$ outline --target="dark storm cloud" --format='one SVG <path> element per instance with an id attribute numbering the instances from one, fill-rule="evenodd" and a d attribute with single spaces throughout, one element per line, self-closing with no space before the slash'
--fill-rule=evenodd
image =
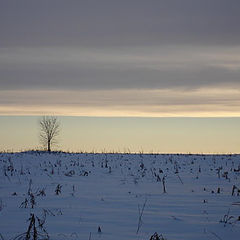
<path id="1" fill-rule="evenodd" d="M 226 1 L 228 0 L 180 0 L 152 0 L 148 1 L 144 0 L 124 0 L 120 1 L 116 0 L 94 0 L 66 1 L 60 0 L 43 0 L 39 1 L 33 0 L 25 0 L 17 1 L 1 0 L 0 15 L 0 23 L 1 35 L 0 39 L 1 47 L 14 46 L 52 46 L 61 45 L 92 46 L 96 47 L 111 46 L 146 45 L 173 44 L 221 44 L 225 45 L 239 44 L 240 40 L 239 21 L 240 23 L 240 1 L 236 0 Z"/>

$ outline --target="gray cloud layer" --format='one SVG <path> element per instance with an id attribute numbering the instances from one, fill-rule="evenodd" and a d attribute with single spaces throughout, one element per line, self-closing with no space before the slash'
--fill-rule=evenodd
<path id="1" fill-rule="evenodd" d="M 171 44 L 201 44 L 206 45 L 210 44 L 233 45 L 238 45 L 240 41 L 240 33 L 239 28 L 240 16 L 239 12 L 240 8 L 240 4 L 239 0 L 233 0 L 229 1 L 225 0 L 180 0 L 147 0 L 100 0 L 72 0 L 68 1 L 64 0 L 20 0 L 1 0 L 0 15 L 0 24 L 1 34 L 0 41 L 2 47 L 13 46 L 45 46 L 68 45 L 99 47 L 108 46 L 123 46 Z"/>
<path id="2" fill-rule="evenodd" d="M 30 48 L 0 49 L 0 59 L 1 89 L 31 89 L 35 88 L 42 89 L 104 89 L 131 88 L 140 89 L 144 88 L 152 89 L 156 88 L 160 89 L 165 88 L 182 88 L 189 89 L 203 87 L 225 86 L 230 87 L 239 87 L 240 83 L 239 79 L 240 73 L 240 47 L 223 49 L 218 47 L 198 48 L 187 47 L 183 48 L 165 46 L 156 48 L 130 48 L 97 50 L 91 49 L 65 48 Z"/>
<path id="3" fill-rule="evenodd" d="M 232 89 L 204 89 L 188 92 L 176 90 L 134 90 L 92 90 L 76 91 L 72 90 L 68 91 L 46 91 L 32 90 L 28 91 L 24 90 L 10 91 L 3 91 L 0 96 L 0 114 L 5 115 L 22 115 L 35 114 L 39 115 L 54 114 L 58 115 L 89 116 L 149 116 L 153 117 L 174 116 L 193 116 L 197 117 L 208 116 L 226 116 L 231 117 L 236 116 L 240 116 L 240 90 Z"/>
<path id="4" fill-rule="evenodd" d="M 194 90 L 214 88 L 221 92 L 225 89 L 240 89 L 240 13 L 240 0 L 140 0 L 74 0 L 21 0 L 0 0 L 0 93 L 1 105 L 5 107 L 32 102 L 37 105 L 43 101 L 34 102 L 36 96 L 44 96 L 44 102 L 51 103 L 51 97 L 42 92 L 50 90 L 56 90 L 60 93 L 66 92 L 64 101 L 60 101 L 62 105 L 74 104 L 75 98 L 71 98 L 71 91 L 87 91 L 84 101 L 79 98 L 77 102 L 82 102 L 89 106 L 96 106 L 96 102 L 103 107 L 106 99 L 97 97 L 93 101 L 89 100 L 85 102 L 91 91 L 99 91 L 98 94 L 107 94 L 102 90 L 114 90 L 113 94 L 128 89 L 132 90 L 132 94 L 136 95 L 138 90 L 151 90 L 140 92 L 142 94 L 151 94 L 153 89 L 170 90 L 171 96 L 164 95 L 160 100 L 155 96 L 148 96 L 148 106 L 158 105 L 165 106 L 169 104 L 174 106 L 180 103 L 183 107 L 193 103 L 205 105 L 215 103 L 219 109 L 224 108 L 226 112 L 228 107 L 238 105 L 238 94 L 234 95 L 234 102 L 230 94 L 224 96 L 221 104 L 221 94 L 214 98 L 217 103 L 201 94 L 194 98 Z M 140 110 L 145 101 L 145 97 L 133 100 L 130 93 L 124 97 L 123 108 L 132 103 Z M 116 103 L 121 102 L 121 93 L 118 100 L 109 96 L 109 106 L 113 107 Z M 33 97 L 28 91 L 23 95 L 21 90 L 31 90 L 35 93 Z M 182 93 L 175 99 L 172 95 Z M 190 92 L 192 93 L 187 98 L 183 97 Z M 17 94 L 15 99 L 11 94 Z M 18 99 L 20 95 L 22 100 Z"/>

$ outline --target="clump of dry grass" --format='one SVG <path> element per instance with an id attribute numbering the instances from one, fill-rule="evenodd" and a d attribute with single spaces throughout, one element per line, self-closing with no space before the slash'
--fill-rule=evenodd
<path id="1" fill-rule="evenodd" d="M 166 240 L 168 239 L 164 238 L 162 234 L 158 235 L 158 234 L 156 231 L 150 238 L 150 240 Z"/>

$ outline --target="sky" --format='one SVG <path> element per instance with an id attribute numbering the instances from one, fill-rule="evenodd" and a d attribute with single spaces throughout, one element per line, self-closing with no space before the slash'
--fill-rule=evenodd
<path id="1" fill-rule="evenodd" d="M 239 135 L 240 129 L 239 118 L 176 118 L 172 118 L 120 117 L 80 117 L 62 116 L 58 118 L 60 125 L 60 133 L 57 139 L 57 144 L 53 146 L 53 150 L 58 150 L 80 152 L 109 152 L 142 153 L 207 153 L 222 154 L 239 153 L 240 140 Z M 42 118 L 38 116 L 0 116 L 0 130 L 1 134 L 0 151 L 22 151 L 36 149 L 42 149 L 39 139 L 39 120 Z"/>
<path id="2" fill-rule="evenodd" d="M 0 0 L 0 124 L 5 122 L 3 116 L 29 116 L 28 120 L 32 121 L 30 116 L 52 115 L 74 117 L 111 117 L 130 117 L 142 121 L 137 118 L 180 118 L 234 118 L 240 123 L 240 32 L 239 28 L 240 16 L 240 0 L 234 0 L 170 0 L 166 1 L 162 0 L 63 0 Z M 123 121 L 121 127 L 127 127 Z M 147 124 L 140 127 L 147 129 Z M 222 132 L 225 127 L 219 127 Z M 200 124 L 205 132 L 204 125 Z"/>

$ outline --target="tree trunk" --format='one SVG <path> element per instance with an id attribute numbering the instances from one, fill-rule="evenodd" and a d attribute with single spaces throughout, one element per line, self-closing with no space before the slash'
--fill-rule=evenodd
<path id="1" fill-rule="evenodd" d="M 51 148 L 50 141 L 48 141 L 48 152 L 51 152 Z"/>

